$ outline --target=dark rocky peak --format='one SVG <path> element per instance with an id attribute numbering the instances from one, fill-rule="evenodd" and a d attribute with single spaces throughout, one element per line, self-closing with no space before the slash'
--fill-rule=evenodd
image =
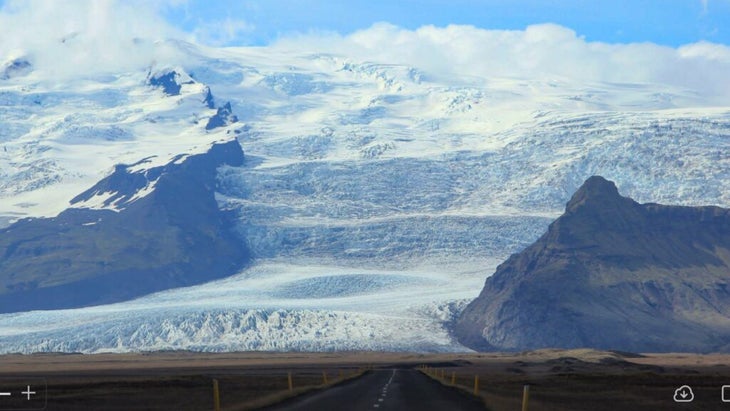
<path id="1" fill-rule="evenodd" d="M 587 237 L 585 236 L 595 237 L 596 233 L 612 231 L 626 231 L 640 228 L 647 224 L 646 214 L 640 204 L 630 198 L 621 196 L 615 184 L 599 176 L 593 176 L 586 180 L 567 203 L 564 215 L 551 225 L 548 235 L 558 235 L 561 243 L 567 240 L 571 243 Z"/>
<path id="2" fill-rule="evenodd" d="M 227 102 L 223 107 L 219 107 L 216 114 L 210 118 L 206 126 L 206 130 L 211 130 L 220 127 L 224 127 L 234 123 L 238 122 L 237 116 L 233 114 L 232 109 L 230 102 Z"/>
<path id="3" fill-rule="evenodd" d="M 17 58 L 10 61 L 5 64 L 0 75 L 0 79 L 7 80 L 12 78 L 24 76 L 30 73 L 33 68 L 31 63 L 27 59 L 23 58 Z"/>
<path id="4" fill-rule="evenodd" d="M 175 96 L 179 95 L 183 84 L 193 84 L 194 82 L 190 77 L 183 73 L 181 74 L 174 70 L 164 70 L 156 73 L 149 72 L 147 81 L 149 85 L 162 88 L 164 93 L 169 96 Z"/>
<path id="5" fill-rule="evenodd" d="M 624 207 L 636 204 L 633 200 L 621 196 L 614 182 L 607 180 L 600 176 L 592 176 L 586 180 L 583 184 L 574 194 L 566 205 L 566 213 L 574 213 L 585 207 L 597 207 L 601 208 L 616 207 Z"/>
<path id="6" fill-rule="evenodd" d="M 154 167 L 146 170 L 134 171 L 130 171 L 130 168 L 139 164 L 139 163 L 131 165 L 116 165 L 112 174 L 101 180 L 91 188 L 73 198 L 70 202 L 71 205 L 78 205 L 81 203 L 92 200 L 95 196 L 108 194 L 108 197 L 102 203 L 104 207 L 113 206 L 118 209 L 126 207 L 130 203 L 131 203 L 138 192 L 152 184 L 160 177 L 165 168 L 162 166 Z"/>
<path id="7" fill-rule="evenodd" d="M 205 88 L 205 96 L 203 102 L 205 104 L 207 108 L 211 109 L 215 108 L 215 104 L 213 95 L 209 87 L 207 85 Z"/>
<path id="8" fill-rule="evenodd" d="M 243 162 L 243 153 L 237 141 L 232 141 L 228 143 L 213 145 L 207 154 L 190 156 L 180 155 L 173 158 L 168 164 L 139 170 L 133 170 L 149 161 L 149 158 L 130 165 L 121 164 L 116 166 L 112 174 L 101 180 L 91 188 L 76 196 L 70 201 L 71 205 L 83 207 L 83 203 L 91 200 L 96 196 L 107 196 L 102 203 L 104 207 L 112 206 L 117 209 L 124 209 L 140 198 L 138 194 L 141 190 L 152 188 L 162 176 L 179 175 L 185 175 L 192 185 L 201 175 L 214 175 L 216 167 L 225 164 L 239 167 Z"/>

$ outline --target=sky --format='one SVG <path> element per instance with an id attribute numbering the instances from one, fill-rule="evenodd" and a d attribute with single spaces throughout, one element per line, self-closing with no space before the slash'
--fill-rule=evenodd
<path id="1" fill-rule="evenodd" d="M 560 1 L 512 0 L 352 0 L 345 1 L 307 0 L 220 1 L 213 2 L 193 0 L 169 4 L 164 13 L 167 20 L 186 31 L 197 33 L 200 40 L 221 45 L 264 45 L 283 37 L 314 31 L 328 31 L 344 35 L 367 28 L 378 22 L 385 22 L 411 30 L 428 25 L 442 27 L 452 24 L 473 26 L 484 29 L 505 29 L 518 30 L 534 24 L 553 23 L 570 28 L 589 41 L 616 43 L 650 42 L 674 47 L 703 40 L 716 43 L 730 44 L 730 0 L 564 0 Z"/>
<path id="2" fill-rule="evenodd" d="M 254 0 L 213 1 L 201 0 L 127 0 L 139 12 L 156 14 L 172 27 L 193 36 L 197 42 L 217 46 L 267 45 L 280 39 L 300 34 L 324 32 L 346 35 L 385 22 L 406 29 L 414 30 L 424 26 L 468 25 L 483 29 L 521 30 L 533 24 L 552 23 L 572 29 L 584 40 L 611 43 L 636 43 L 647 42 L 674 47 L 701 41 L 730 45 L 730 0 L 568 0 L 556 1 L 520 0 Z M 27 8 L 30 3 L 34 9 L 53 8 L 54 4 L 66 4 L 70 10 L 80 7 L 102 9 L 117 1 L 112 0 L 0 0 L 0 5 L 6 13 L 10 8 Z"/>

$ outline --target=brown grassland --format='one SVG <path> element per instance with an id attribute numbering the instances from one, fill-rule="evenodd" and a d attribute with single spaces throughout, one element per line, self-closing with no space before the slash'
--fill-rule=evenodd
<path id="1" fill-rule="evenodd" d="M 428 366 L 431 374 L 447 385 L 453 383 L 472 393 L 476 376 L 479 380 L 478 393 L 484 400 L 487 408 L 495 411 L 520 409 L 524 385 L 530 385 L 530 410 L 656 410 L 660 409 L 719 410 L 730 409 L 730 405 L 720 400 L 721 385 L 730 384 L 730 354 L 630 354 L 587 350 L 543 350 L 521 353 L 484 353 L 438 354 L 356 352 L 330 353 L 207 353 L 169 352 L 134 354 L 49 354 L 0 356 L 0 381 L 19 380 L 29 377 L 41 377 L 47 381 L 48 410 L 213 410 L 213 378 L 219 381 L 222 411 L 254 409 L 310 390 L 321 389 L 357 375 L 370 367 L 381 368 Z M 685 384 L 694 388 L 695 402 L 676 405 L 672 398 L 675 389 Z M 292 375 L 293 392 L 289 390 L 288 373 Z"/>

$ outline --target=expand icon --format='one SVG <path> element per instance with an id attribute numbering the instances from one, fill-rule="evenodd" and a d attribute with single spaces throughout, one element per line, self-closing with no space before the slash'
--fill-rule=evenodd
<path id="1" fill-rule="evenodd" d="M 683 385 L 675 390 L 673 400 L 679 403 L 692 402 L 694 399 L 694 395 L 691 387 L 687 385 Z"/>

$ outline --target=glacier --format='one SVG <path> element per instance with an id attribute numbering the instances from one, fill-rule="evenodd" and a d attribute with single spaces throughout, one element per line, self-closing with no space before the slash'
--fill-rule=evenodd
<path id="1" fill-rule="evenodd" d="M 477 292 L 482 280 L 481 272 L 457 262 L 448 267 L 423 267 L 397 272 L 312 265 L 298 266 L 287 263 L 258 263 L 236 276 L 198 286 L 162 292 L 132 301 L 80 309 L 26 312 L 0 316 L 0 348 L 4 353 L 61 352 L 122 352 L 179 349 L 202 351 L 282 350 L 293 351 L 375 350 L 394 351 L 462 351 L 467 350 L 451 337 L 446 326 Z M 454 274 L 448 278 L 440 272 L 447 268 Z"/>
<path id="2" fill-rule="evenodd" d="M 730 109 L 685 88 L 653 84 L 600 83 L 563 79 L 445 77 L 417 67 L 358 60 L 351 56 L 278 50 L 274 48 L 204 48 L 181 42 L 170 42 L 188 57 L 183 65 L 67 80 L 56 85 L 34 72 L 0 81 L 0 226 L 25 217 L 52 216 L 68 207 L 71 199 L 111 172 L 116 164 L 134 164 L 147 158 L 144 168 L 166 163 L 177 156 L 199 153 L 213 143 L 236 137 L 247 155 L 243 166 L 218 169 L 218 205 L 237 214 L 237 232 L 254 255 L 254 262 L 234 276 L 202 285 L 161 292 L 131 301 L 70 310 L 38 311 L 0 315 L 0 352 L 118 352 L 181 349 L 205 351 L 270 350 L 354 350 L 465 351 L 449 333 L 450 322 L 473 297 L 501 261 L 538 239 L 586 177 L 599 174 L 616 182 L 621 192 L 639 201 L 669 204 L 730 206 Z M 217 111 L 205 104 L 210 92 L 219 106 L 228 102 L 238 120 L 209 131 L 204 126 Z M 183 80 L 177 96 L 148 84 L 148 74 L 173 70 Z"/>

